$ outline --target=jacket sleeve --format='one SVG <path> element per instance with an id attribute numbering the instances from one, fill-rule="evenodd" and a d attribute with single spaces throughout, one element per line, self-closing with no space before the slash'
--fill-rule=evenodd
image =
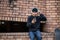
<path id="1" fill-rule="evenodd" d="M 28 16 L 27 23 L 27 27 L 31 27 L 31 18 L 32 17 Z"/>
<path id="2" fill-rule="evenodd" d="M 47 19 L 44 15 L 43 17 L 43 21 L 47 21 Z"/>
<path id="3" fill-rule="evenodd" d="M 40 21 L 47 21 L 47 18 L 42 14 L 40 14 Z"/>

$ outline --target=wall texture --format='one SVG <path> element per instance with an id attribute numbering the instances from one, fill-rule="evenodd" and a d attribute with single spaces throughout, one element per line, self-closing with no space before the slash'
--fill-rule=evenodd
<path id="1" fill-rule="evenodd" d="M 32 8 L 36 7 L 37 9 L 38 7 L 39 12 L 43 13 L 47 18 L 47 22 L 46 25 L 45 25 L 43 30 L 47 32 L 54 32 L 55 29 L 60 26 L 59 23 L 60 25 L 60 20 L 59 22 L 60 18 L 59 12 L 60 14 L 59 9 L 60 11 L 60 1 L 58 0 L 20 0 L 12 1 L 10 5 L 9 2 L 9 0 L 0 0 L 0 20 L 4 20 L 13 21 L 26 22 L 27 20 L 28 15 L 31 15 L 31 12 Z"/>
<path id="2" fill-rule="evenodd" d="M 47 20 L 46 24 L 45 24 L 43 29 L 45 32 L 55 32 L 55 30 L 57 27 L 60 27 L 60 0 L 16 0 L 11 2 L 11 3 L 9 3 L 9 0 L 0 0 L 0 20 L 8 20 L 8 21 L 19 21 L 19 22 L 26 22 L 27 21 L 27 18 L 29 15 L 31 15 L 31 10 L 32 10 L 32 8 L 35 8 L 35 7 L 38 8 L 39 12 L 43 13 L 46 16 Z M 13 39 L 13 40 L 20 40 L 20 37 L 19 36 L 16 36 L 17 37 L 17 39 L 13 39 L 13 33 L 12 36 L 9 36 L 10 35 L 6 36 L 6 34 L 4 34 L 5 36 L 2 35 L 2 36 L 0 35 L 1 38 L 0 38 L 0 40 L 4 40 L 4 39 L 11 40 Z M 54 40 L 50 38 L 54 38 L 49 36 L 49 33 L 47 38 L 49 37 L 49 39 L 48 39 L 49 40 L 50 39 L 51 40 Z M 26 40 L 29 39 L 29 38 L 26 37 L 26 35 L 24 36 L 24 39 L 25 37 L 27 38 Z M 45 33 L 41 33 L 44 34 L 43 36 L 45 35 L 45 37 L 46 37 L 47 34 L 45 35 Z M 43 40 L 48 40 L 46 38 L 43 38 Z M 25 32 L 24 34 L 26 34 Z M 23 40 L 23 38 L 21 40 Z M 23 36 L 20 36 L 23 37 Z M 10 38 L 10 37 L 12 37 Z M 51 34 L 52 35 L 52 34 Z M 54 35 L 54 34 L 53 34 Z M 5 38 L 6 37 L 6 38 Z M 10 38 L 10 39 L 9 38 Z M 12 38 L 12 39 L 11 39 Z"/>

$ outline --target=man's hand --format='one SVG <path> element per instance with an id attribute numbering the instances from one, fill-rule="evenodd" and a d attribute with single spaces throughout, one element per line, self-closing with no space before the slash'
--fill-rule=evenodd
<path id="1" fill-rule="evenodd" d="M 32 21 L 33 24 L 36 22 Z"/>
<path id="2" fill-rule="evenodd" d="M 32 21 L 33 24 L 36 22 L 34 18 Z"/>

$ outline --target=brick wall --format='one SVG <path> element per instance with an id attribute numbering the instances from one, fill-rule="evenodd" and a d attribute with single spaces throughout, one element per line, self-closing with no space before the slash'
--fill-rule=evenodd
<path id="1" fill-rule="evenodd" d="M 58 27 L 60 27 L 60 0 L 17 0 L 17 1 L 14 1 L 11 3 L 11 5 L 9 5 L 9 1 L 8 0 L 0 0 L 0 20 L 8 20 L 8 21 L 19 21 L 19 22 L 26 22 L 27 21 L 27 18 L 28 16 L 31 15 L 31 9 L 35 7 L 38 8 L 39 12 L 43 13 L 47 17 L 47 22 L 46 22 L 46 25 L 45 24 L 43 29 L 45 32 L 54 32 L 55 29 Z M 13 36 L 13 34 L 5 34 L 3 33 L 3 35 L 2 34 L 0 35 L 1 38 L 0 38 L 0 40 L 5 40 L 6 39 L 6 40 L 12 40 L 13 39 L 13 40 L 20 40 L 20 39 L 23 40 L 23 39 L 27 38 L 26 40 L 30 38 L 28 38 L 28 35 L 26 36 L 26 33 L 24 33 L 25 34 L 24 36 L 23 35 L 21 36 L 22 38 L 20 38 L 20 36 L 17 36 L 15 35 Z M 53 33 L 50 34 L 50 33 L 47 33 L 47 35 L 45 33 L 42 33 L 43 35 L 42 37 L 43 37 L 43 40 L 49 40 L 50 39 L 50 40 L 53 40 L 54 37 L 51 36 L 53 34 L 54 35 Z M 4 35 L 6 35 L 4 36 Z M 9 35 L 7 36 L 7 35 Z M 20 35 L 20 34 L 19 34 Z M 15 37 L 14 37 L 15 36 Z M 14 37 L 14 38 L 13 37 Z"/>
<path id="2" fill-rule="evenodd" d="M 56 5 L 57 9 L 57 14 L 58 16 L 57 15 L 58 21 L 57 19 L 58 25 L 59 28 L 60 26 L 60 1 L 57 1 L 57 7 Z"/>
<path id="3" fill-rule="evenodd" d="M 27 20 L 28 15 L 31 15 L 31 9 L 35 7 L 38 8 L 39 12 L 43 13 L 47 18 L 47 22 L 43 29 L 44 31 L 49 32 L 54 32 L 55 29 L 60 26 L 59 23 L 60 25 L 60 20 L 59 22 L 60 18 L 59 14 L 60 12 L 59 13 L 60 7 L 60 1 L 58 0 L 44 0 L 46 1 L 42 0 L 20 0 L 14 1 L 10 4 L 12 5 L 9 5 L 9 1 L 7 0 L 0 0 L 0 20 L 4 20 L 13 21 L 17 21 L 26 22 Z"/>
<path id="4" fill-rule="evenodd" d="M 58 23 L 57 20 L 58 20 L 57 15 L 58 17 L 56 10 L 57 12 L 57 6 L 56 8 L 57 4 L 58 1 L 51 1 L 47 0 L 46 3 L 46 14 L 47 20 L 46 27 L 44 27 L 44 30 L 48 31 L 47 30 L 49 31 L 47 32 L 54 32 L 54 31 L 56 28 Z"/>

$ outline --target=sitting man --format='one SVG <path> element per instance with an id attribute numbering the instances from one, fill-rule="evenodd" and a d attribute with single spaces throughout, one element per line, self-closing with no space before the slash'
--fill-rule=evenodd
<path id="1" fill-rule="evenodd" d="M 35 37 L 37 37 L 37 40 L 41 40 L 41 36 L 40 27 L 40 16 L 38 16 L 38 9 L 37 8 L 33 8 L 32 11 L 32 15 L 28 16 L 27 22 L 27 26 L 29 29 L 29 35 L 31 40 L 34 40 Z"/>

